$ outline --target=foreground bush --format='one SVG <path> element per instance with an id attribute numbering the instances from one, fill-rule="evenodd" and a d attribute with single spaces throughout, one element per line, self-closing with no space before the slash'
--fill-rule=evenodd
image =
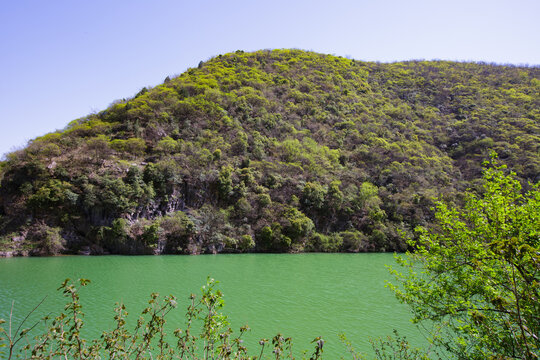
<path id="1" fill-rule="evenodd" d="M 496 166 L 484 170 L 484 193 L 480 196 L 469 193 L 464 208 L 453 208 L 444 202 L 439 203 L 436 215 L 438 231 L 427 231 L 422 228 L 419 240 L 410 242 L 418 250 L 399 260 L 405 271 L 401 273 L 395 272 L 400 284 L 394 288 L 399 299 L 409 305 L 414 315 L 413 321 L 427 325 L 431 329 L 428 334 L 430 341 L 439 349 L 446 352 L 445 357 L 460 359 L 538 359 L 540 355 L 540 195 L 538 184 L 524 195 L 521 186 L 514 173 L 505 174 L 505 166 Z"/>
<path id="2" fill-rule="evenodd" d="M 177 305 L 176 298 L 172 295 L 162 298 L 156 293 L 151 294 L 148 306 L 142 312 L 136 323 L 134 330 L 128 329 L 127 322 L 128 312 L 123 304 L 117 304 L 114 318 L 116 325 L 113 330 L 103 332 L 99 339 L 87 340 L 82 337 L 81 332 L 84 325 L 82 307 L 76 284 L 67 279 L 59 288 L 69 300 L 61 313 L 53 318 L 45 317 L 46 331 L 32 340 L 28 338 L 30 333 L 39 323 L 35 324 L 29 328 L 21 329 L 29 315 L 13 333 L 11 321 L 6 329 L 0 327 L 0 346 L 8 349 L 0 353 L 0 358 L 47 359 L 180 359 L 261 359 L 270 357 L 274 359 L 293 359 L 292 346 L 292 339 L 278 334 L 272 339 L 261 339 L 259 343 L 261 348 L 256 351 L 257 355 L 249 355 L 242 339 L 243 334 L 250 330 L 248 325 L 241 327 L 238 335 L 234 336 L 227 317 L 220 312 L 224 305 L 223 294 L 214 288 L 218 281 L 208 279 L 207 284 L 201 288 L 202 293 L 199 299 L 195 294 L 190 294 L 190 303 L 186 312 L 186 328 L 174 330 L 172 336 L 166 333 L 166 317 Z M 320 338 L 313 339 L 315 347 L 310 359 L 321 359 L 324 341 Z M 90 281 L 86 279 L 79 279 L 80 286 L 86 286 Z M 0 326 L 6 322 L 0 319 Z M 17 346 L 19 342 L 27 345 Z"/>

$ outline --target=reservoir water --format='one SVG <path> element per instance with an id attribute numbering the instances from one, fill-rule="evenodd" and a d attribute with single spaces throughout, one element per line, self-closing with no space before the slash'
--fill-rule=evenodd
<path id="1" fill-rule="evenodd" d="M 179 300 L 179 306 L 167 319 L 171 328 L 184 327 L 184 315 L 190 293 L 198 294 L 208 275 L 220 281 L 219 288 L 223 291 L 226 305 L 223 311 L 228 317 L 236 334 L 240 326 L 247 324 L 252 329 L 246 341 L 251 354 L 259 353 L 258 339 L 272 337 L 279 332 L 294 339 L 295 352 L 313 348 L 309 341 L 320 335 L 325 339 L 324 359 L 335 359 L 342 355 L 349 358 L 337 335 L 344 332 L 356 350 L 370 352 L 369 337 L 391 335 L 394 328 L 414 344 L 423 344 L 421 333 L 409 322 L 410 314 L 406 306 L 399 304 L 390 290 L 385 287 L 385 281 L 391 278 L 385 266 L 395 264 L 392 254 L 244 254 L 239 255 L 169 256 L 119 256 L 85 257 L 75 256 L 40 258 L 12 258 L 0 259 L 0 318 L 8 319 L 12 301 L 14 301 L 14 324 L 18 323 L 43 297 L 47 296 L 33 320 L 50 312 L 56 314 L 66 302 L 56 290 L 65 278 L 88 278 L 93 282 L 80 291 L 86 323 L 86 338 L 98 338 L 102 331 L 112 328 L 114 302 L 124 302 L 133 322 L 146 304 L 151 292 L 158 292 L 162 295 L 174 294 Z"/>

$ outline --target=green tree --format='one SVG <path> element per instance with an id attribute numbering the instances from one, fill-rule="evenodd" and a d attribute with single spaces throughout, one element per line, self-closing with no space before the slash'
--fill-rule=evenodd
<path id="1" fill-rule="evenodd" d="M 188 247 L 191 239 L 195 232 L 195 225 L 183 211 L 178 211 L 163 218 L 160 223 L 160 229 L 165 239 L 165 244 L 164 253 L 188 253 Z"/>
<path id="2" fill-rule="evenodd" d="M 240 239 L 238 243 L 238 248 L 242 251 L 248 251 L 254 248 L 255 247 L 255 243 L 251 235 L 246 234 L 241 236 Z"/>
<path id="3" fill-rule="evenodd" d="M 98 135 L 98 136 L 90 138 L 86 140 L 86 144 L 90 153 L 93 157 L 94 163 L 98 163 L 100 159 L 102 159 L 107 156 L 110 152 L 109 142 L 108 138 L 104 135 Z"/>
<path id="4" fill-rule="evenodd" d="M 338 180 L 335 180 L 330 183 L 328 190 L 327 198 L 326 201 L 328 209 L 332 211 L 337 211 L 341 206 L 343 202 L 344 196 L 342 192 L 340 191 L 339 187 L 342 183 Z"/>
<path id="5" fill-rule="evenodd" d="M 433 343 L 460 359 L 500 359 L 504 358 L 537 359 L 540 355 L 540 280 L 540 194 L 538 184 L 524 195 L 514 173 L 505 175 L 505 166 L 495 166 L 484 170 L 484 192 L 480 197 L 468 192 L 465 207 L 456 209 L 441 201 L 437 205 L 436 217 L 438 228 L 434 231 L 420 230 L 419 240 L 410 242 L 417 250 L 398 260 L 404 269 L 403 273 L 394 271 L 400 286 L 391 285 L 398 298 L 410 306 L 414 315 L 413 321 L 420 322 L 428 321 L 435 325 L 435 330 L 430 333 Z"/>
<path id="6" fill-rule="evenodd" d="M 314 225 L 311 219 L 306 216 L 300 211 L 294 207 L 290 207 L 282 213 L 283 223 L 284 221 L 283 230 L 283 234 L 290 238 L 294 242 L 299 242 L 309 237 L 314 228 Z"/>
<path id="7" fill-rule="evenodd" d="M 233 188 L 233 182 L 231 176 L 233 169 L 231 166 L 223 166 L 219 174 L 218 181 L 218 186 L 219 198 L 224 201 L 228 200 L 232 192 Z"/>
<path id="8" fill-rule="evenodd" d="M 67 195 L 71 197 L 76 196 L 70 189 L 72 187 L 70 183 L 56 179 L 50 179 L 47 183 L 40 187 L 36 193 L 31 196 L 28 201 L 28 205 L 34 210 L 47 211 L 60 211 L 60 208 L 65 204 Z"/>
<path id="9" fill-rule="evenodd" d="M 110 146 L 117 151 L 121 152 L 125 152 L 135 156 L 143 155 L 146 148 L 146 145 L 144 140 L 140 138 L 130 138 L 126 140 L 120 139 L 116 139 L 110 142 Z"/>
<path id="10" fill-rule="evenodd" d="M 136 156 L 144 154 L 145 148 L 146 150 L 146 145 L 144 140 L 140 138 L 130 138 L 126 140 L 125 145 L 125 151 L 126 151 L 131 154 Z"/>
<path id="11" fill-rule="evenodd" d="M 36 244 L 36 255 L 59 255 L 64 249 L 66 242 L 60 234 L 61 230 L 59 227 L 50 227 L 43 222 L 39 222 L 30 226 L 27 236 L 28 239 Z"/>
<path id="12" fill-rule="evenodd" d="M 155 148 L 157 152 L 158 152 L 164 155 L 167 154 L 173 153 L 177 148 L 178 147 L 178 143 L 170 137 L 166 136 L 158 142 Z"/>
<path id="13" fill-rule="evenodd" d="M 324 199 L 326 195 L 326 191 L 322 185 L 318 183 L 307 182 L 304 187 L 302 191 L 300 202 L 304 208 L 309 209 L 319 210 L 323 208 L 324 204 Z"/>

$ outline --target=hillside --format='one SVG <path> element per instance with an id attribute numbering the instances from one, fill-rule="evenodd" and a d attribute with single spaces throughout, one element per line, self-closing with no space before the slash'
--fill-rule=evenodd
<path id="1" fill-rule="evenodd" d="M 439 197 L 460 203 L 465 189 L 478 187 L 482 163 L 494 149 L 524 184 L 540 181 L 540 68 L 440 61 L 414 61 L 388 64 L 365 62 L 297 50 L 278 50 L 220 55 L 156 87 L 142 90 L 132 98 L 116 101 L 105 110 L 73 121 L 64 129 L 33 140 L 23 149 L 10 154 L 0 167 L 0 251 L 13 254 L 102 253 L 143 254 L 174 253 L 344 251 L 404 251 L 403 233 L 411 234 L 415 226 L 431 224 L 433 201 Z"/>

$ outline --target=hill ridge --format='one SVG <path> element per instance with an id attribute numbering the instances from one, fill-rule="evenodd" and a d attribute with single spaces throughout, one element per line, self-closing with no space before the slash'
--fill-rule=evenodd
<path id="1" fill-rule="evenodd" d="M 0 168 L 0 248 L 5 254 L 106 253 L 152 253 L 348 251 L 402 251 L 406 248 L 401 233 L 410 234 L 416 225 L 429 225 L 433 215 L 430 209 L 438 196 L 458 201 L 467 187 L 477 187 L 482 163 L 494 149 L 525 183 L 539 181 L 540 159 L 539 99 L 540 68 L 441 61 L 412 61 L 386 64 L 360 61 L 299 50 L 264 50 L 250 53 L 239 51 L 215 57 L 151 89 L 144 88 L 132 98 L 117 101 L 104 110 L 73 121 L 64 129 L 32 140 L 26 148 L 7 155 Z"/>

